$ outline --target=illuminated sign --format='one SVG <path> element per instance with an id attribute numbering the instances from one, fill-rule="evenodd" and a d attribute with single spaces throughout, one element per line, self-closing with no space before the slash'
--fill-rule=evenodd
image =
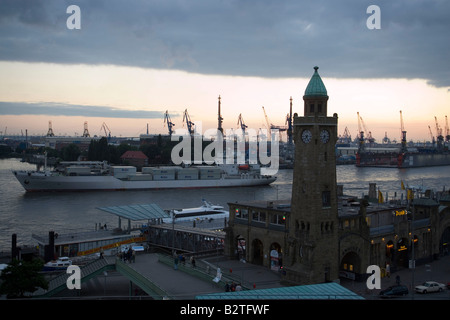
<path id="1" fill-rule="evenodd" d="M 395 211 L 394 210 L 395 216 L 402 216 L 407 214 L 407 211 L 405 210 L 396 210 Z"/>

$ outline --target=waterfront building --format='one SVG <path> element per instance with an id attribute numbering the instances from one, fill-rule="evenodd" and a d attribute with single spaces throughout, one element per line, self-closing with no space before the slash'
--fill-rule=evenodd
<path id="1" fill-rule="evenodd" d="M 440 195 L 439 201 L 433 198 L 431 193 L 427 192 L 408 200 L 386 203 L 377 197 L 374 184 L 370 185 L 369 196 L 362 198 L 345 195 L 342 186 L 338 186 L 336 180 L 336 157 L 334 149 L 337 138 L 337 115 L 327 116 L 328 94 L 316 67 L 314 73 L 305 91 L 304 98 L 304 116 L 294 115 L 295 160 L 291 199 L 271 201 L 253 201 L 229 203 L 230 215 L 224 254 L 255 264 L 260 264 L 281 272 L 284 282 L 299 284 L 312 284 L 338 280 L 343 277 L 361 281 L 367 277 L 366 270 L 369 265 L 379 265 L 384 276 L 387 270 L 412 267 L 414 263 L 424 263 L 448 253 L 448 244 L 450 240 L 450 209 L 448 192 Z"/>

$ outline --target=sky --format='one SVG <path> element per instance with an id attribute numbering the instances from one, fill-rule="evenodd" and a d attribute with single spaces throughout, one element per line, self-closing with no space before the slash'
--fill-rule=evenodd
<path id="1" fill-rule="evenodd" d="M 446 0 L 345 0 L 341 1 L 227 0 L 88 0 L 84 1 L 40 0 L 0 0 L 0 131 L 15 135 L 27 131 L 29 135 L 47 134 L 50 120 L 56 135 L 81 135 L 86 121 L 91 135 L 104 135 L 103 122 L 114 136 L 137 136 L 146 133 L 148 124 L 149 133 L 168 133 L 163 117 L 167 110 L 176 129 L 183 128 L 182 115 L 186 109 L 192 121 L 200 123 L 203 130 L 217 127 L 217 108 L 220 95 L 224 128 L 238 128 L 238 118 L 241 114 L 247 127 L 257 129 L 267 127 L 263 106 L 270 123 L 284 127 L 291 96 L 293 103 L 293 111 L 302 116 L 304 91 L 316 65 L 329 94 L 328 113 L 339 115 L 339 135 L 347 128 L 354 139 L 358 133 L 358 111 L 367 129 L 379 141 L 386 135 L 392 139 L 400 139 L 400 109 L 408 139 L 416 141 L 431 140 L 429 126 L 435 136 L 435 116 L 443 130 L 446 116 L 450 114 L 450 2 Z M 79 16 L 67 8 L 76 4 L 80 10 Z M 368 9 L 372 4 L 379 7 L 379 15 Z M 380 29 L 368 28 L 374 21 L 379 23 Z M 68 28 L 74 22 L 79 23 L 80 29 Z"/>

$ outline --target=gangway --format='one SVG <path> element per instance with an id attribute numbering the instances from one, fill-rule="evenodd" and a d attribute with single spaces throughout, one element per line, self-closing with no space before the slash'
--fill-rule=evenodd
<path id="1" fill-rule="evenodd" d="M 105 257 L 105 258 L 93 260 L 93 261 L 83 266 L 80 266 L 81 274 L 81 283 L 85 282 L 101 274 L 105 271 L 115 269 L 115 258 L 109 258 Z M 59 275 L 53 279 L 49 281 L 47 291 L 41 288 L 33 293 L 33 298 L 40 298 L 51 297 L 64 290 L 67 289 L 67 280 L 70 275 L 64 272 Z"/>

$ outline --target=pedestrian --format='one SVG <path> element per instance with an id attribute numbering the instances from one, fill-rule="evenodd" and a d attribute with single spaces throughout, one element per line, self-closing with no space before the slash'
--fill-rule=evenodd
<path id="1" fill-rule="evenodd" d="M 195 268 L 196 266 L 196 262 L 194 256 L 191 256 L 190 260 L 191 262 L 192 267 Z"/>
<path id="2" fill-rule="evenodd" d="M 177 255 L 175 253 L 174 256 L 174 270 L 178 270 L 178 263 L 179 259 Z"/>
<path id="3" fill-rule="evenodd" d="M 389 279 L 390 277 L 390 266 L 388 263 L 386 266 L 386 274 Z"/>
<path id="4" fill-rule="evenodd" d="M 225 292 L 230 292 L 230 286 L 228 282 L 227 282 L 225 286 Z"/>
<path id="5" fill-rule="evenodd" d="M 235 291 L 241 291 L 242 289 L 242 287 L 240 283 L 238 283 L 235 288 Z"/>

